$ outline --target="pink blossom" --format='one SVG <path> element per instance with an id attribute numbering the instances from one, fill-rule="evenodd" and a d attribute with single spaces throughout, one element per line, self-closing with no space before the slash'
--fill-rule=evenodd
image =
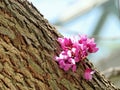
<path id="1" fill-rule="evenodd" d="M 88 39 L 87 42 L 88 52 L 93 53 L 97 52 L 98 50 L 97 46 L 96 48 L 96 43 L 94 43 L 94 38 L 90 39 Z"/>
<path id="2" fill-rule="evenodd" d="M 76 65 L 74 65 L 76 64 L 72 65 L 72 71 L 75 72 L 76 70 Z"/>
<path id="3" fill-rule="evenodd" d="M 86 45 L 87 43 L 87 35 L 80 35 L 80 40 L 78 41 L 81 45 L 82 44 Z"/>
<path id="4" fill-rule="evenodd" d="M 63 50 L 71 48 L 73 43 L 72 42 L 70 38 L 58 38 L 58 41 L 61 45 L 61 47 Z"/>
<path id="5" fill-rule="evenodd" d="M 94 38 L 90 39 L 86 36 L 88 35 L 80 35 L 78 40 L 73 39 L 69 38 L 58 38 L 58 42 L 60 43 L 62 50 L 60 54 L 58 55 L 60 56 L 56 56 L 55 59 L 58 63 L 60 67 L 61 68 L 65 71 L 68 71 L 70 69 L 74 72 L 75 72 L 77 67 L 76 64 L 77 63 L 84 59 L 84 58 L 88 56 L 89 53 L 94 53 L 98 51 L 98 47 L 97 49 L 96 44 L 94 41 Z M 88 80 L 92 79 L 92 77 L 93 71 L 90 69 L 86 69 L 84 75 L 85 79 Z"/>
<path id="6" fill-rule="evenodd" d="M 96 72 L 92 70 L 93 69 L 88 68 L 85 70 L 84 77 L 86 80 L 91 80 L 92 78 L 92 74 L 94 74 Z"/>
<path id="7" fill-rule="evenodd" d="M 71 64 L 67 64 L 63 67 L 64 71 L 68 71 L 72 66 Z"/>
<path id="8" fill-rule="evenodd" d="M 84 44 L 83 45 L 86 50 L 86 52 L 93 53 L 97 52 L 98 50 L 97 46 L 96 48 L 96 43 L 94 42 L 94 38 L 89 39 L 88 37 L 87 39 L 87 35 L 81 35 L 80 37 L 81 39 L 79 41 L 80 44 Z"/>

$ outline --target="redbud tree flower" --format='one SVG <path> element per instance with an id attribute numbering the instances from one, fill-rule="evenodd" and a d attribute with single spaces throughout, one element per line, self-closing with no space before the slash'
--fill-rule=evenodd
<path id="1" fill-rule="evenodd" d="M 91 38 L 91 39 L 86 36 L 88 35 L 80 35 L 78 40 L 77 41 L 74 37 L 73 39 L 64 37 L 65 38 L 58 38 L 58 42 L 60 43 L 62 50 L 59 55 L 60 56 L 56 56 L 55 59 L 55 61 L 57 61 L 59 65 L 59 67 L 65 71 L 68 71 L 70 69 L 74 72 L 75 72 L 77 68 L 76 63 L 78 63 L 82 60 L 87 57 L 89 53 L 94 53 L 98 51 L 98 47 L 97 49 L 96 44 L 94 41 L 94 38 Z M 94 72 L 95 71 L 89 68 L 86 68 L 84 75 L 84 77 L 86 80 L 90 80 L 92 79 L 92 75 Z"/>

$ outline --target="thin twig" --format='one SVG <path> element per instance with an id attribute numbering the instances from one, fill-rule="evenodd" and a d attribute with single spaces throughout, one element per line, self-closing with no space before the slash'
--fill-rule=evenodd
<path id="1" fill-rule="evenodd" d="M 120 76 L 120 67 L 113 67 L 111 68 L 110 68 L 102 72 L 106 77 L 110 79 L 111 78 L 116 76 Z"/>

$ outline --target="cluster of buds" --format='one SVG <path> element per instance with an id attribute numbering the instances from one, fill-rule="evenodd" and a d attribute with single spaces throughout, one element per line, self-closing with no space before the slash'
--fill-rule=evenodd
<path id="1" fill-rule="evenodd" d="M 82 60 L 87 57 L 89 53 L 94 53 L 98 51 L 98 47 L 97 49 L 96 44 L 94 41 L 94 38 L 89 39 L 87 36 L 88 35 L 80 35 L 78 40 L 64 37 L 65 38 L 58 38 L 58 42 L 60 43 L 62 50 L 60 54 L 58 55 L 60 56 L 56 56 L 55 59 L 58 63 L 60 68 L 61 68 L 65 71 L 68 71 L 70 69 L 74 72 L 75 72 L 77 68 L 76 63 L 80 62 Z M 95 72 L 91 69 L 89 68 L 88 67 L 85 71 L 84 75 L 85 79 L 89 80 L 92 79 L 92 74 Z"/>

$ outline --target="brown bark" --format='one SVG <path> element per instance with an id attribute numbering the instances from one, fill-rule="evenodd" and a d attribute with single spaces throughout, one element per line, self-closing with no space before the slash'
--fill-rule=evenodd
<path id="1" fill-rule="evenodd" d="M 50 25 L 46 19 L 44 19 L 43 15 L 41 15 L 33 5 L 29 3 L 25 0 L 0 0 L 0 90 L 118 90 L 111 83 L 111 82 L 105 79 L 103 75 L 101 75 L 97 70 L 95 73 L 92 80 L 90 81 L 86 81 L 83 77 L 84 68 L 85 67 L 80 64 L 78 64 L 78 68 L 75 74 L 71 71 L 65 72 L 59 68 L 59 67 L 53 58 L 56 55 L 60 52 L 60 48 L 58 43 L 56 39 L 61 36 L 56 30 L 53 26 Z M 85 62 L 87 63 L 88 67 L 90 67 L 94 68 L 92 64 L 86 59 Z"/>

